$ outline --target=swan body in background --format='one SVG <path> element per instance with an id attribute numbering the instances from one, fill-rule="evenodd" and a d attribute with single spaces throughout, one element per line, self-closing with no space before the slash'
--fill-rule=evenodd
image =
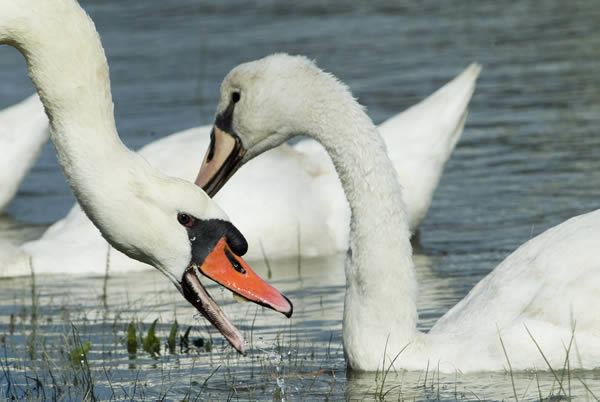
<path id="1" fill-rule="evenodd" d="M 292 145 L 282 144 L 259 158 L 252 161 L 214 198 L 245 235 L 250 246 L 245 258 L 249 260 L 263 259 L 263 253 L 270 258 L 292 257 L 300 254 L 306 256 L 323 256 L 345 251 L 348 243 L 350 212 L 347 201 L 330 158 L 322 146 L 311 138 Z M 471 98 L 480 69 L 478 65 L 472 65 L 429 97 L 380 125 L 381 133 L 386 142 L 388 153 L 401 180 L 407 190 L 405 200 L 409 213 L 411 231 L 416 230 L 426 213 L 446 162 L 462 132 L 468 104 Z M 32 257 L 38 271 L 51 273 L 62 272 L 76 273 L 84 263 L 89 273 L 103 274 L 109 257 L 111 272 L 135 271 L 149 268 L 144 264 L 129 258 L 116 250 L 110 250 L 98 231 L 76 204 L 66 217 L 53 224 L 40 239 L 28 242 L 19 250 L 14 251 L 11 262 L 5 261 L 5 276 L 18 275 L 24 271 L 18 265 L 27 263 L 28 256 Z M 208 148 L 210 137 L 210 126 L 202 126 L 171 135 L 144 146 L 139 152 L 154 167 L 172 176 L 193 180 L 197 172 L 197 151 Z M 70 250 L 75 243 L 77 247 L 76 253 Z"/>
<path id="2" fill-rule="evenodd" d="M 600 367 L 600 257 L 600 210 L 573 218 L 526 242 L 477 284 L 466 297 L 443 316 L 427 334 L 417 330 L 417 287 L 410 240 L 409 219 L 403 201 L 403 192 L 398 175 L 386 153 L 385 143 L 376 128 L 346 87 L 333 76 L 322 71 L 306 58 L 278 54 L 235 67 L 223 80 L 214 128 L 214 138 L 198 177 L 211 190 L 217 189 L 245 162 L 296 135 L 305 135 L 321 142 L 331 156 L 352 211 L 350 245 L 345 267 L 346 283 L 343 323 L 343 343 L 347 364 L 353 369 L 370 371 L 387 369 L 391 367 L 421 370 L 434 366 L 445 372 L 494 370 L 509 370 L 508 357 L 513 370 L 549 369 L 532 338 L 534 338 L 553 368 L 562 369 L 569 348 L 570 369 Z"/>
<path id="3" fill-rule="evenodd" d="M 47 118 L 43 111 L 43 107 L 38 96 L 35 94 L 18 103 L 0 111 L 0 213 L 6 207 L 17 191 L 19 184 L 35 162 L 44 144 L 49 136 L 49 130 Z"/>
<path id="4" fill-rule="evenodd" d="M 257 277 L 241 258 L 247 248 L 246 241 L 215 202 L 196 186 L 183 180 L 167 176 L 152 167 L 138 154 L 127 149 L 120 140 L 115 126 L 108 68 L 103 48 L 93 22 L 74 0 L 0 0 L 0 44 L 12 45 L 24 55 L 32 79 L 49 118 L 52 139 L 64 174 L 72 190 L 86 214 L 112 246 L 130 257 L 154 266 L 169 278 L 186 299 L 218 329 L 234 348 L 242 353 L 245 341 L 240 331 L 229 322 L 212 298 L 206 293 L 198 276 L 200 272 L 243 297 L 290 316 L 293 308 L 287 299 Z M 79 266 L 80 272 L 86 272 L 87 267 L 85 263 Z M 68 244 L 75 252 L 78 245 Z"/>

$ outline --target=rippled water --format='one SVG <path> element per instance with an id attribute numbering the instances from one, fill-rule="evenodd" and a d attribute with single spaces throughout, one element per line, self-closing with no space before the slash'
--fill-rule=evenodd
<path id="1" fill-rule="evenodd" d="M 100 31 L 110 64 L 118 128 L 125 143 L 134 148 L 181 129 L 212 121 L 220 80 L 234 65 L 277 51 L 305 54 L 346 82 L 377 123 L 421 99 L 454 76 L 472 60 L 484 64 L 463 137 L 449 163 L 415 245 L 421 282 L 420 327 L 426 330 L 492 268 L 523 241 L 568 218 L 597 208 L 600 194 L 600 116 L 600 8 L 590 1 L 502 2 L 416 2 L 412 5 L 389 1 L 351 3 L 308 1 L 291 4 L 272 1 L 253 6 L 240 1 L 197 2 L 148 0 L 128 4 L 112 1 L 81 1 Z M 77 377 L 84 382 L 86 370 L 68 365 L 68 353 L 74 349 L 72 321 L 82 342 L 92 342 L 89 361 L 97 396 L 115 395 L 152 399 L 168 393 L 169 397 L 260 398 L 370 398 L 376 396 L 382 381 L 379 376 L 346 372 L 341 347 L 341 321 L 343 282 L 342 256 L 323 260 L 272 262 L 273 280 L 296 304 L 291 322 L 249 305 L 228 304 L 226 311 L 252 338 L 257 349 L 245 358 L 236 357 L 194 313 L 160 274 L 153 272 L 110 277 L 107 284 L 107 307 L 102 302 L 104 278 L 36 277 L 33 290 L 31 278 L 0 280 L 0 336 L 6 334 L 0 383 L 6 386 L 6 366 L 10 362 L 15 380 L 35 390 L 36 373 L 44 376 L 45 392 L 50 393 L 48 371 L 70 383 Z M 44 226 L 64 216 L 73 201 L 56 162 L 53 147 L 49 144 L 0 223 L 1 236 L 13 239 L 37 235 Z M 387 397 L 423 398 L 506 399 L 514 397 L 508 374 L 440 376 L 432 373 L 391 373 L 386 379 Z M 143 332 L 160 316 L 158 331 L 164 340 L 176 315 L 182 331 L 193 323 L 191 338 L 214 341 L 211 353 L 198 348 L 154 358 L 140 350 L 132 360 L 123 344 L 128 322 L 134 320 Z M 0 107 L 8 106 L 33 92 L 20 54 L 4 46 L 0 50 Z M 523 373 L 514 377 L 518 396 L 535 399 L 558 393 L 552 374 Z M 600 380 L 597 372 L 576 374 L 599 396 Z M 583 397 L 587 392 L 576 378 L 571 379 L 572 393 Z M 32 322 L 32 299 L 38 309 Z M 199 164 L 204 150 L 197 151 Z M 11 314 L 15 325 L 11 336 Z"/>

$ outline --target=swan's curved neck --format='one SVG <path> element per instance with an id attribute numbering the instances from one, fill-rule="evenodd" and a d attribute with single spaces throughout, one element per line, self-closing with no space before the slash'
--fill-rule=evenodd
<path id="1" fill-rule="evenodd" d="M 120 142 L 115 125 L 107 61 L 99 37 L 91 20 L 74 0 L 0 0 L 0 43 L 15 46 L 25 57 L 31 79 L 36 87 L 49 118 L 52 129 L 51 138 L 56 148 L 58 158 L 68 182 L 85 212 L 100 229 L 118 223 L 123 197 L 127 197 L 124 184 L 130 182 L 131 172 L 139 173 L 144 164 Z M 111 233 L 102 232 L 110 241 Z M 112 239 L 114 244 L 120 241 Z"/>
<path id="2" fill-rule="evenodd" d="M 331 93 L 335 94 L 335 100 L 330 99 L 315 115 L 320 116 L 309 130 L 309 135 L 321 142 L 331 157 L 341 181 L 352 212 L 349 256 L 346 265 L 346 279 L 347 285 L 344 312 L 344 345 L 349 364 L 353 367 L 353 361 L 364 361 L 363 353 L 373 355 L 373 345 L 385 346 L 388 337 L 396 343 L 411 343 L 417 335 L 416 326 L 417 319 L 416 300 L 417 285 L 415 277 L 407 218 L 396 172 L 388 158 L 384 142 L 371 120 L 348 92 L 337 83 L 332 83 Z M 383 350 L 375 352 L 382 358 Z"/>

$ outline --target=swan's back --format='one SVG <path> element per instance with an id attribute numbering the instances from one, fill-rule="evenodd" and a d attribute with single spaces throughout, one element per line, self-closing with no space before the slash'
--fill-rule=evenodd
<path id="1" fill-rule="evenodd" d="M 475 286 L 468 295 L 442 317 L 430 332 L 432 336 L 442 335 L 456 344 L 477 339 L 479 344 L 499 346 L 498 335 L 502 335 L 507 350 L 520 351 L 514 356 L 517 367 L 518 359 L 528 359 L 523 347 L 542 358 L 526 331 L 526 325 L 545 353 L 555 356 L 556 360 L 564 359 L 564 349 L 561 344 L 568 345 L 574 327 L 577 342 L 587 355 L 581 357 L 591 364 L 596 364 L 600 359 L 600 323 L 600 260 L 596 257 L 600 246 L 600 209 L 571 219 L 541 234 L 522 245 Z M 596 356 L 589 352 L 594 350 L 598 352 Z M 487 339 L 490 343 L 480 342 Z"/>

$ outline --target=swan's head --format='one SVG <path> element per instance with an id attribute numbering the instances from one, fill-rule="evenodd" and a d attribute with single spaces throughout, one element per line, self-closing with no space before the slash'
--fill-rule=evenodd
<path id="1" fill-rule="evenodd" d="M 243 353 L 244 339 L 241 333 L 227 318 L 207 292 L 199 279 L 203 276 L 209 278 L 245 299 L 280 312 L 289 317 L 292 313 L 292 305 L 290 301 L 258 276 L 242 258 L 248 247 L 247 241 L 213 200 L 200 189 L 189 182 L 160 175 L 150 168 L 141 180 L 132 180 L 127 187 L 132 191 L 121 199 L 120 194 L 110 193 L 105 195 L 113 202 L 104 201 L 104 205 L 110 205 L 110 214 L 105 207 L 97 225 L 111 244 L 129 256 L 155 266 L 169 278 L 192 305 L 221 332 L 234 348 Z"/>
<path id="2" fill-rule="evenodd" d="M 220 97 L 213 129 L 211 133 L 211 142 L 204 159 L 196 183 L 212 196 L 217 193 L 222 186 L 243 164 L 259 154 L 277 146 L 297 135 L 308 135 L 317 127 L 322 126 L 323 108 L 333 100 L 339 88 L 346 89 L 330 74 L 325 73 L 306 57 L 283 54 L 275 54 L 262 59 L 237 66 L 225 77 L 220 89 Z"/>

